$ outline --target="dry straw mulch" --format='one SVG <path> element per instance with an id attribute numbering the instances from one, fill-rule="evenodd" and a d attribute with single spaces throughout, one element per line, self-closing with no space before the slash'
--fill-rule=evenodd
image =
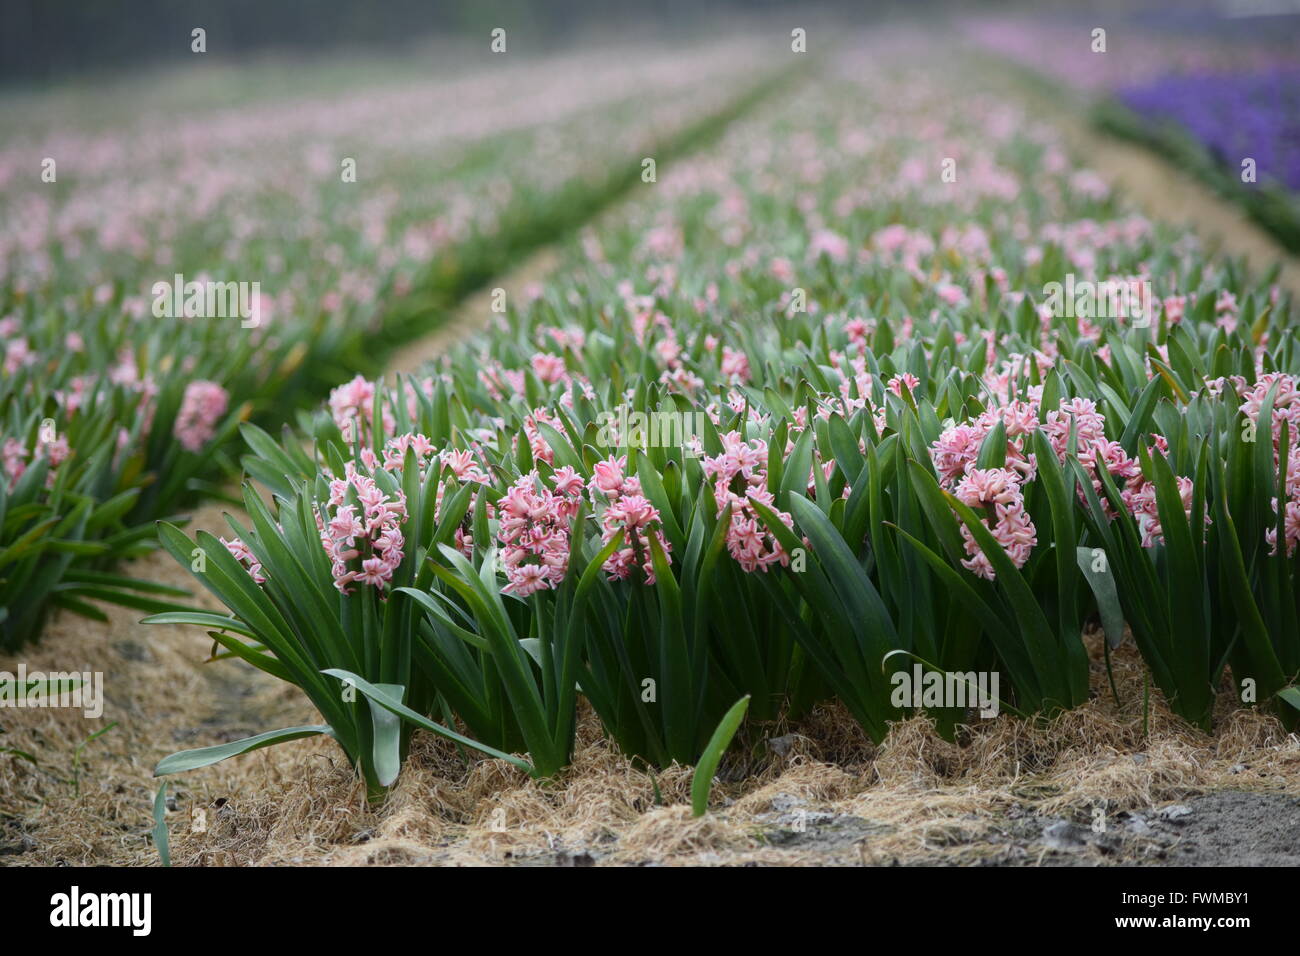
<path id="1" fill-rule="evenodd" d="M 589 711 L 582 715 L 575 763 L 554 780 L 536 782 L 502 761 L 473 759 L 441 739 L 419 734 L 400 781 L 382 806 L 371 806 L 332 741 L 296 741 L 175 778 L 169 823 L 174 865 L 672 864 L 1006 862 L 1006 829 L 1026 815 L 1052 815 L 1086 824 L 1098 805 L 1111 817 L 1223 788 L 1300 795 L 1300 740 L 1266 715 L 1223 707 L 1211 736 L 1185 726 L 1152 694 L 1148 735 L 1143 730 L 1143 669 L 1137 656 L 1126 648 L 1113 660 L 1122 703 L 1115 704 L 1100 660 L 1093 666 L 1094 699 L 1046 724 L 1005 717 L 976 723 L 952 742 L 940 738 L 923 716 L 896 725 L 884 743 L 874 747 L 838 704 L 823 705 L 805 720 L 751 729 L 723 764 L 709 816 L 694 820 L 688 811 L 691 769 L 675 766 L 654 774 L 618 753 Z M 104 669 L 109 699 L 103 720 L 90 723 L 74 711 L 5 711 L 3 745 L 35 752 L 40 765 L 0 755 L 0 859 L 9 865 L 72 864 L 157 865 L 150 836 L 154 762 L 168 752 L 315 719 L 300 695 L 234 661 L 198 665 L 209 645 L 197 629 L 143 628 L 131 611 L 115 611 L 109 627 L 63 619 L 27 662 L 29 666 Z M 799 817 L 852 823 L 848 836 L 790 843 L 783 841 Z M 119 726 L 85 747 L 76 767 L 75 748 L 93 730 L 114 720 Z M 206 830 L 197 833 L 191 822 L 195 807 L 206 814 Z M 216 511 L 201 513 L 198 523 L 215 528 Z M 156 572 L 172 576 L 160 555 Z"/>

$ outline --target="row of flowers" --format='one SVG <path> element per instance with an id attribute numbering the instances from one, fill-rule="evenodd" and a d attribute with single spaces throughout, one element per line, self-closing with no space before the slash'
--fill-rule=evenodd
<path id="1" fill-rule="evenodd" d="M 589 52 L 399 85 L 373 84 L 341 98 L 270 100 L 236 112 L 178 103 L 143 121 L 109 114 L 91 124 L 59 124 L 39 137 L 12 133 L 0 143 L 0 446 L 0 650 L 36 640 L 51 609 L 101 616 L 86 598 L 108 598 L 144 607 L 147 599 L 110 569 L 148 544 L 154 519 L 178 514 L 239 473 L 229 447 L 242 419 L 274 424 L 294 406 L 325 394 L 344 369 L 372 369 L 387 346 L 431 328 L 458 297 L 543 235 L 562 230 L 621 187 L 643 156 L 670 149 L 704 119 L 726 109 L 754 83 L 753 50 L 731 43 L 694 55 L 651 49 L 636 57 Z M 208 288 L 226 283 L 238 293 L 225 299 Z M 44 158 L 55 160 L 50 179 L 42 178 Z"/>

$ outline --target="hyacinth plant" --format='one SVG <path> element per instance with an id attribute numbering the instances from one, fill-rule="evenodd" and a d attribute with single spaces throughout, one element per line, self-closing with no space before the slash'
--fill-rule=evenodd
<path id="1" fill-rule="evenodd" d="M 159 523 L 161 544 L 231 611 L 228 615 L 192 610 L 164 612 L 146 621 L 202 625 L 229 654 L 302 689 L 320 712 L 325 723 L 270 732 L 228 744 L 175 754 L 160 763 L 157 774 L 179 773 L 272 744 L 316 734 L 333 736 L 376 798 L 395 780 L 416 725 L 531 770 L 535 767 L 429 720 L 439 696 L 414 652 L 417 605 L 398 596 L 404 589 L 424 593 L 434 577 L 424 555 L 453 539 L 474 495 L 473 480 L 462 482 L 422 438 L 410 435 L 364 448 L 355 458 L 345 458 L 336 445 L 325 450 L 328 468 L 314 471 L 310 480 L 292 477 L 302 471 L 302 462 L 282 452 L 255 426 L 246 426 L 246 438 L 282 470 L 273 512 L 249 484 L 243 500 L 252 525 L 229 521 L 234 535 L 228 539 L 200 531 L 193 541 L 171 524 Z"/>
<path id="2" fill-rule="evenodd" d="M 429 554 L 438 587 L 401 592 L 422 606 L 424 660 L 452 708 L 478 737 L 504 748 L 523 743 L 546 774 L 565 764 L 572 741 L 575 688 L 580 687 L 623 750 L 659 765 L 697 761 L 722 717 L 746 692 L 761 696 L 768 715 L 777 714 L 790 657 L 790 636 L 781 627 L 749 629 L 745 596 L 725 591 L 723 549 L 744 547 L 710 492 L 689 493 L 690 485 L 741 443 L 737 435 L 680 436 L 681 445 L 648 449 L 619 443 L 628 436 L 602 435 L 590 397 L 574 394 L 575 406 L 549 416 L 519 410 L 519 430 L 472 431 L 471 448 L 443 452 L 449 463 L 480 489 L 453 546 Z M 444 384 L 406 380 L 378 404 L 378 420 L 399 429 L 408 414 L 418 430 L 445 442 L 466 434 L 453 420 L 466 420 Z M 369 400 L 373 386 L 359 379 L 333 393 L 332 421 L 316 424 L 316 440 L 345 434 L 362 394 Z M 718 448 L 719 456 L 698 458 L 693 442 Z M 769 547 L 754 559 L 769 565 L 780 556 Z M 274 469 L 249 460 L 250 473 L 274 474 Z"/>

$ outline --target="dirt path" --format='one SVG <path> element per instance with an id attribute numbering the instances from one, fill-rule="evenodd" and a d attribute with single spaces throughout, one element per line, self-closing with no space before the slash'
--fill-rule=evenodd
<path id="1" fill-rule="evenodd" d="M 559 266 L 560 256 L 555 246 L 546 246 L 531 255 L 518 267 L 507 276 L 494 280 L 486 287 L 468 297 L 458 309 L 455 319 L 442 324 L 432 332 L 402 348 L 389 360 L 387 374 L 390 379 L 396 375 L 413 373 L 430 361 L 442 355 L 455 344 L 482 330 L 495 314 L 492 310 L 495 288 L 504 289 L 506 303 L 518 302 L 526 293 L 530 285 L 541 282 Z"/>
<path id="2" fill-rule="evenodd" d="M 157 862 L 148 836 L 151 800 L 157 786 L 150 773 L 157 760 L 175 750 L 236 739 L 266 727 L 282 711 L 294 709 L 293 694 L 251 668 L 215 664 L 200 667 L 212 644 L 198 628 L 140 625 L 141 612 L 102 604 L 110 620 L 105 624 L 63 614 L 53 621 L 41 643 L 21 656 L 29 670 L 92 671 L 104 674 L 105 707 L 101 719 L 86 719 L 79 710 L 0 710 L 0 721 L 7 731 L 0 744 L 33 753 L 38 764 L 0 755 L 0 854 L 25 853 L 20 862 L 41 864 L 140 863 Z M 189 588 L 195 582 L 166 552 L 157 551 L 125 569 L 133 576 Z M 229 535 L 218 506 L 198 510 L 191 527 Z M 76 753 L 86 737 L 111 725 L 111 729 Z M 0 657 L 0 670 L 15 671 L 17 659 Z M 201 591 L 195 601 L 215 608 L 214 601 Z"/>

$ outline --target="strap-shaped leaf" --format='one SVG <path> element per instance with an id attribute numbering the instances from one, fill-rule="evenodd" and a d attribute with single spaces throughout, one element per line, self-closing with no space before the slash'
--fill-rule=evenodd
<path id="1" fill-rule="evenodd" d="M 535 776 L 535 769 L 531 764 L 517 757 L 507 754 L 464 736 L 416 712 L 403 704 L 389 692 L 348 671 L 340 669 L 325 669 L 322 674 L 348 682 L 374 703 L 422 728 L 498 759 L 502 759 Z"/>
<path id="2" fill-rule="evenodd" d="M 397 714 L 385 708 L 371 698 L 367 698 L 371 710 L 373 743 L 373 760 L 376 777 L 382 787 L 389 787 L 398 777 L 401 764 L 401 721 Z M 401 701 L 405 693 L 405 687 L 397 684 L 378 684 L 374 686 L 397 701 Z"/>
<path id="3" fill-rule="evenodd" d="M 693 816 L 700 817 L 706 813 L 713 777 L 724 753 L 738 729 L 746 713 L 750 698 L 746 695 L 732 706 L 722 718 L 705 748 L 692 777 L 691 791 Z"/>
<path id="4" fill-rule="evenodd" d="M 165 781 L 160 785 L 156 795 L 153 807 L 153 813 L 154 825 L 152 833 L 162 866 L 170 867 L 170 853 L 169 834 L 165 818 L 166 808 L 166 797 L 168 785 Z"/>
<path id="5" fill-rule="evenodd" d="M 190 771 L 214 764 L 229 758 L 281 743 L 312 736 L 323 735 L 334 736 L 333 729 L 326 725 L 304 725 L 267 732 L 250 737 L 213 746 L 178 752 L 160 760 L 153 773 L 155 777 Z"/>
<path id="6" fill-rule="evenodd" d="M 1124 636 L 1124 619 L 1112 569 L 1104 550 L 1080 545 L 1076 550 L 1077 563 L 1095 597 L 1107 643 L 1113 649 L 1119 646 Z M 1100 552 L 1104 562 L 1104 568 L 1096 568 L 1096 552 Z"/>

